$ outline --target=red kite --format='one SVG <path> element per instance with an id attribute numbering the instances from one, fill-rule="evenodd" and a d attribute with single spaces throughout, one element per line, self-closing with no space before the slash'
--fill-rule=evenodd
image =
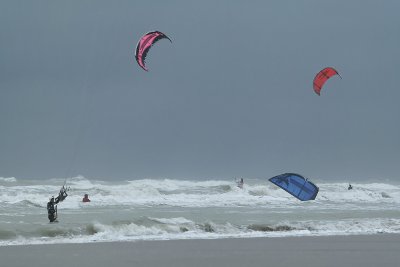
<path id="1" fill-rule="evenodd" d="M 331 77 L 335 75 L 338 75 L 341 79 L 341 77 L 337 71 L 333 68 L 332 67 L 329 67 L 325 68 L 318 73 L 317 74 L 314 79 L 313 84 L 314 91 L 319 95 L 322 88 L 326 81 Z"/>

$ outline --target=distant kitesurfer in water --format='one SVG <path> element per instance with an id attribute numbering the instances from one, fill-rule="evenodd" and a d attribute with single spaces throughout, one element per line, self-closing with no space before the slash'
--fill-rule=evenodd
<path id="1" fill-rule="evenodd" d="M 85 194 L 83 200 L 82 198 L 82 202 L 89 202 L 92 201 L 88 198 L 88 194 Z"/>
<path id="2" fill-rule="evenodd" d="M 349 183 L 348 190 L 354 189 L 353 188 L 351 184 L 350 185 Z"/>
<path id="3" fill-rule="evenodd" d="M 244 184 L 244 181 L 242 177 L 240 180 L 240 181 L 237 182 L 237 186 L 242 189 Z"/>

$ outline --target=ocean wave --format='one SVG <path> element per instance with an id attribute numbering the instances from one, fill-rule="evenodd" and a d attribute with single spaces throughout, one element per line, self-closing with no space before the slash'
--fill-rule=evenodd
<path id="1" fill-rule="evenodd" d="M 0 241 L 2 240 L 6 242 L 8 241 L 6 240 L 14 240 L 17 236 L 17 235 L 14 231 L 8 230 L 4 230 L 0 229 Z M 0 243 L 1 245 L 1 241 Z"/>
<path id="2" fill-rule="evenodd" d="M 285 222 L 274 224 L 260 224 L 238 225 L 229 222 L 219 223 L 212 221 L 201 221 L 197 222 L 184 218 L 142 218 L 141 220 L 121 221 L 115 221 L 110 223 L 98 222 L 94 222 L 72 227 L 67 227 L 55 224 L 50 224 L 38 227 L 34 227 L 30 230 L 0 230 L 0 246 L 11 245 L 34 244 L 67 243 L 80 243 L 101 242 L 147 240 L 205 239 L 216 238 L 236 238 L 306 236 L 342 235 L 361 234 L 392 233 L 400 233 L 400 221 L 397 219 L 382 219 L 378 218 L 366 220 L 355 219 L 351 219 L 339 221 L 299 221 L 295 223 Z"/>
<path id="3" fill-rule="evenodd" d="M 14 177 L 6 177 L 8 178 L 4 177 L 0 177 L 0 182 L 13 183 L 17 182 L 17 179 Z"/>
<path id="4" fill-rule="evenodd" d="M 232 181 L 221 181 L 217 180 L 203 181 L 186 181 L 166 179 L 159 180 L 151 179 L 146 179 L 131 181 L 111 182 L 90 180 L 80 176 L 72 179 L 68 179 L 67 184 L 70 189 L 68 199 L 61 204 L 64 209 L 79 209 L 88 206 L 113 206 L 117 205 L 134 206 L 159 206 L 188 207 L 269 207 L 274 206 L 278 207 L 285 206 L 289 209 L 295 208 L 299 205 L 314 205 L 316 208 L 334 203 L 338 206 L 346 204 L 361 206 L 367 204 L 389 203 L 394 204 L 400 204 L 400 186 L 380 183 L 360 184 L 353 184 L 353 190 L 347 190 L 347 183 L 319 183 L 320 191 L 315 201 L 304 204 L 274 185 L 263 180 L 253 180 L 245 184 L 242 190 Z M 64 179 L 48 181 L 41 181 L 34 184 L 22 185 L 11 183 L 0 185 L 1 194 L 0 203 L 17 204 L 24 200 L 28 206 L 41 207 L 45 206 L 50 196 L 57 194 Z M 92 202 L 83 205 L 81 201 L 84 194 L 88 193 Z"/>
<path id="5" fill-rule="evenodd" d="M 279 225 L 275 226 L 263 224 L 253 224 L 246 227 L 250 230 L 265 232 L 281 232 L 297 230 L 299 230 L 294 227 L 293 227 L 286 225 Z"/>

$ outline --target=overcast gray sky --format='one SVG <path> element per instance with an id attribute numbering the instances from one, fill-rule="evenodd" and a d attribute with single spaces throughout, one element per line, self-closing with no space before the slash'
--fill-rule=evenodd
<path id="1" fill-rule="evenodd" d="M 184 179 L 228 179 L 234 177 L 268 178 L 283 172 L 297 172 L 311 178 L 320 180 L 349 179 L 400 180 L 398 169 L 400 161 L 400 92 L 398 84 L 400 65 L 400 1 L 321 1 L 214 1 L 10 1 L 0 1 L 0 176 L 23 178 L 50 178 L 81 174 L 89 178 L 110 179 L 130 179 L 162 177 Z M 135 63 L 134 52 L 139 38 L 145 33 L 154 30 L 162 31 L 174 41 L 161 40 L 150 51 L 147 58 L 148 73 L 144 71 Z M 335 67 L 343 78 L 333 77 L 326 83 L 320 97 L 313 92 L 312 81 L 317 72 L 327 66 Z"/>

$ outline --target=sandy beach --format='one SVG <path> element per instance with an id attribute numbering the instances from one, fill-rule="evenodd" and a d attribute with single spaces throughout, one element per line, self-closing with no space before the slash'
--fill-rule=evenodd
<path id="1" fill-rule="evenodd" d="M 400 235 L 378 234 L 380 235 L 352 236 L 311 237 L 233 239 L 203 240 L 178 240 L 156 241 L 120 242 L 105 243 L 75 244 L 38 245 L 0 247 L 1 266 L 10 267 L 43 266 L 83 266 L 87 267 L 110 266 L 146 266 L 151 267 L 172 266 L 176 267 L 183 266 L 294 266 L 302 267 L 341 266 L 361 267 L 374 266 L 399 266 L 400 258 Z"/>

